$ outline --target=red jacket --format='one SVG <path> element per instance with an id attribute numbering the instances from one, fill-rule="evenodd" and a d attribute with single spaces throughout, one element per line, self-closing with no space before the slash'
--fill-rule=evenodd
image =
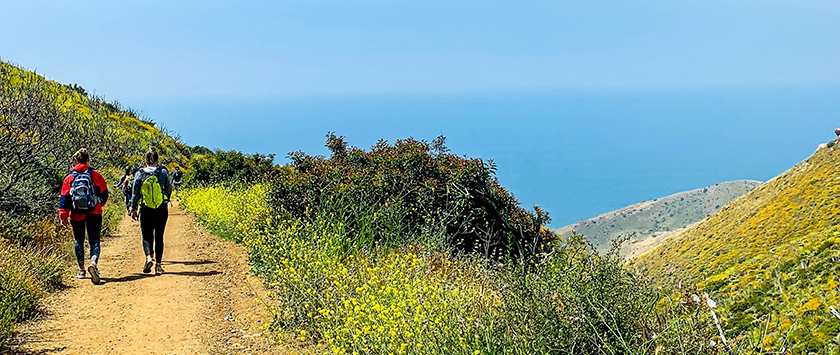
<path id="1" fill-rule="evenodd" d="M 64 179 L 61 191 L 61 195 L 59 203 L 59 218 L 66 219 L 69 217 L 71 221 L 80 221 L 85 219 L 86 214 L 76 212 L 72 211 L 72 205 L 70 193 L 71 186 L 74 179 L 72 172 Z M 95 207 L 91 214 L 102 214 L 102 207 L 107 201 L 108 196 L 107 183 L 103 176 L 95 170 L 91 169 L 91 176 L 95 192 L 102 202 Z M 76 172 L 82 172 L 90 168 L 87 164 L 77 164 L 72 170 Z"/>

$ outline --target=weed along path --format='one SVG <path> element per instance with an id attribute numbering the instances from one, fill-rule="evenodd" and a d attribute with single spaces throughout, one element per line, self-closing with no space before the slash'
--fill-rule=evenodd
<path id="1" fill-rule="evenodd" d="M 117 236 L 103 240 L 100 268 L 103 284 L 94 286 L 89 279 L 68 281 L 69 287 L 48 297 L 42 317 L 21 326 L 17 352 L 24 354 L 266 354 L 282 352 L 264 333 L 265 324 L 270 321 L 270 313 L 256 298 L 264 298 L 262 287 L 256 279 L 248 279 L 247 252 L 237 244 L 222 240 L 200 227 L 175 204 L 170 209 L 170 215 L 165 234 L 164 274 L 158 277 L 142 273 L 144 258 L 141 242 L 139 223 L 126 217 L 120 224 Z"/>

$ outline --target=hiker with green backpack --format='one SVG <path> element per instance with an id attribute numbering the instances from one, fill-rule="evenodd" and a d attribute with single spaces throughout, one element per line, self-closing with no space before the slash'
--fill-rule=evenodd
<path id="1" fill-rule="evenodd" d="M 131 215 L 135 220 L 139 218 L 141 228 L 143 247 L 146 257 L 143 272 L 150 273 L 154 265 L 155 275 L 161 275 L 164 271 L 161 265 L 164 246 L 163 238 L 168 216 L 168 209 L 169 197 L 172 191 L 172 187 L 167 170 L 158 164 L 159 156 L 155 149 L 151 148 L 144 156 L 145 166 L 136 173 L 132 190 Z"/>

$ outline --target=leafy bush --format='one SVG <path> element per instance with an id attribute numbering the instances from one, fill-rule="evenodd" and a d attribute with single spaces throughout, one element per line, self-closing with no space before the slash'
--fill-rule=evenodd
<path id="1" fill-rule="evenodd" d="M 266 180 L 275 175 L 279 168 L 273 164 L 274 155 L 246 154 L 240 152 L 216 150 L 215 152 L 204 154 L 193 155 L 189 162 L 190 169 L 185 174 L 186 183 L 193 184 L 227 182 L 252 183 Z"/>
<path id="2" fill-rule="evenodd" d="M 519 207 L 519 203 L 495 178 L 495 164 L 476 158 L 467 158 L 448 153 L 443 136 L 431 143 L 413 139 L 398 140 L 393 146 L 382 140 L 368 151 L 348 146 L 343 137 L 328 133 L 326 145 L 332 153 L 330 158 L 311 156 L 299 151 L 288 154 L 293 170 L 282 171 L 280 177 L 272 187 L 270 204 L 275 212 L 310 221 L 321 215 L 330 215 L 341 223 L 354 244 L 384 243 L 394 245 L 404 242 L 417 242 L 420 235 L 432 235 L 423 231 L 445 231 L 445 243 L 463 251 L 480 252 L 487 257 L 535 255 L 537 247 L 554 236 L 541 226 L 549 221 L 547 213 L 538 208 L 531 212 Z"/>
<path id="3" fill-rule="evenodd" d="M 262 187 L 213 186 L 187 190 L 182 196 L 182 205 L 218 234 L 240 240 L 249 248 L 254 271 L 279 301 L 275 320 L 282 339 L 309 342 L 319 351 L 337 354 L 462 354 L 601 353 L 715 353 L 723 350 L 719 345 L 710 347 L 711 331 L 708 315 L 698 304 L 681 302 L 679 298 L 668 301 L 652 289 L 649 282 L 623 267 L 623 261 L 614 253 L 602 256 L 591 252 L 578 235 L 564 241 L 546 240 L 548 252 L 526 259 L 512 259 L 502 265 L 478 255 L 445 253 L 432 244 L 374 244 L 354 248 L 358 240 L 373 240 L 375 217 L 362 215 L 355 230 L 347 228 L 339 214 L 341 206 L 300 219 L 271 212 Z M 418 240 L 440 240 L 444 237 L 424 233 L 446 233 L 441 230 L 425 230 Z"/>

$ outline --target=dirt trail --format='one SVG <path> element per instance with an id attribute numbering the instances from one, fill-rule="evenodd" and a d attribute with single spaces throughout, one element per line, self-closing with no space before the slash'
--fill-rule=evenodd
<path id="1" fill-rule="evenodd" d="M 23 354 L 267 354 L 283 352 L 264 335 L 264 324 L 270 321 L 270 314 L 257 298 L 265 299 L 265 293 L 255 278 L 248 280 L 247 252 L 235 243 L 224 241 L 202 229 L 175 204 L 170 209 L 170 215 L 165 234 L 164 266 L 166 273 L 158 277 L 141 273 L 144 259 L 138 222 L 126 218 L 120 223 L 118 235 L 103 240 L 100 268 L 103 284 L 93 285 L 89 279 L 68 281 L 69 287 L 51 296 L 45 301 L 45 315 L 20 327 L 20 344 L 16 352 Z"/>

